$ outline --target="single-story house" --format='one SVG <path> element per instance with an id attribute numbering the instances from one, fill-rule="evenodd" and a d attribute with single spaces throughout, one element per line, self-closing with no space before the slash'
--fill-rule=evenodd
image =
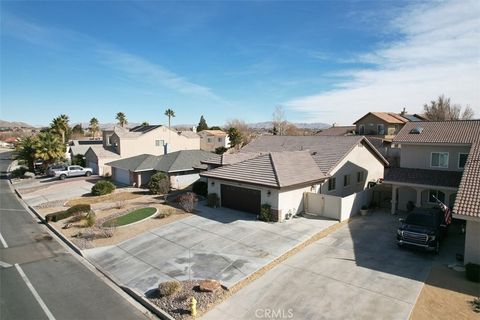
<path id="1" fill-rule="evenodd" d="M 157 172 L 164 172 L 169 176 L 172 188 L 177 189 L 184 189 L 201 178 L 199 176 L 201 161 L 212 157 L 212 153 L 201 150 L 183 150 L 159 156 L 148 154 L 143 154 L 106 163 L 106 165 L 111 167 L 112 179 L 117 182 L 125 185 L 144 186 L 149 182 L 152 175 Z"/>
<path id="2" fill-rule="evenodd" d="M 368 141 L 365 137 L 359 136 L 338 137 L 334 136 L 261 136 L 235 154 L 217 156 L 202 162 L 208 165 L 210 170 L 199 174 L 208 179 L 208 192 L 217 194 L 222 206 L 258 214 L 262 204 L 269 204 L 275 217 L 280 221 L 302 212 L 304 208 L 304 192 L 310 192 L 342 197 L 365 190 L 372 183 L 376 183 L 383 178 L 384 168 L 388 163 L 382 156 Z"/>
<path id="3" fill-rule="evenodd" d="M 101 146 L 103 145 L 103 141 L 99 139 L 89 139 L 87 140 L 71 140 L 68 145 L 67 148 L 67 159 L 68 159 L 70 163 L 74 157 L 78 155 L 85 156 L 88 150 L 91 146 Z"/>

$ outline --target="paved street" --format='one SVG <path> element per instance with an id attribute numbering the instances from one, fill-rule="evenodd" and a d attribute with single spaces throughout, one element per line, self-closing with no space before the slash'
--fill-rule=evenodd
<path id="1" fill-rule="evenodd" d="M 206 314 L 202 319 L 208 320 L 235 319 L 356 319 L 387 319 L 404 320 L 408 318 L 430 269 L 433 264 L 447 264 L 455 261 L 455 252 L 462 252 L 463 244 L 463 236 L 453 233 L 446 239 L 439 256 L 423 252 L 400 249 L 395 245 L 395 236 L 398 223 L 398 216 L 377 212 L 370 216 L 358 218 L 286 260 L 260 278 L 248 285 Z"/>
<path id="2" fill-rule="evenodd" d="M 148 319 L 145 315 L 126 299 L 126 295 L 121 294 L 108 285 L 95 273 L 87 267 L 47 232 L 47 228 L 39 223 L 26 211 L 10 188 L 3 173 L 0 183 L 0 320 L 16 319 Z M 8 164 L 8 154 L 0 153 L 0 171 L 6 171 Z"/>

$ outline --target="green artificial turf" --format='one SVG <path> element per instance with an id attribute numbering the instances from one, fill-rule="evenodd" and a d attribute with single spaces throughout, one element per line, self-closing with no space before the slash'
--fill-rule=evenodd
<path id="1" fill-rule="evenodd" d="M 138 209 L 122 216 L 107 221 L 101 225 L 105 227 L 118 226 L 122 226 L 130 224 L 144 219 L 154 214 L 157 210 L 158 209 L 154 208 L 148 207 L 150 208 L 146 208 Z"/>

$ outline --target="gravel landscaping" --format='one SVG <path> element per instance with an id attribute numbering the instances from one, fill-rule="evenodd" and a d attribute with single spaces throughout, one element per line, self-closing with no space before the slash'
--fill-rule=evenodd
<path id="1" fill-rule="evenodd" d="M 197 304 L 197 317 L 207 311 L 215 304 L 224 299 L 228 296 L 228 290 L 221 286 L 213 292 L 202 292 L 200 289 L 201 280 L 191 280 L 189 281 L 181 281 L 182 289 L 174 295 L 165 297 L 159 296 L 158 290 L 154 290 L 146 296 L 150 299 L 149 300 L 176 319 L 193 319 L 190 314 L 190 306 L 191 296 L 195 297 Z"/>

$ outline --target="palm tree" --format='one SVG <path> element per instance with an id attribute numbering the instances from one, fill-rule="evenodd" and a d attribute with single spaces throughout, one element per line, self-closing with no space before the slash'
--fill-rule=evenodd
<path id="1" fill-rule="evenodd" d="M 45 167 L 57 160 L 62 160 L 65 156 L 65 145 L 59 140 L 58 136 L 50 132 L 42 132 L 38 134 L 34 144 L 35 152 L 35 157 L 44 161 Z"/>
<path id="2" fill-rule="evenodd" d="M 34 163 L 36 159 L 36 152 L 35 145 L 36 141 L 35 137 L 28 136 L 23 139 L 16 145 L 14 159 L 17 160 L 22 160 L 26 161 L 29 169 L 29 171 L 33 172 L 34 170 Z"/>
<path id="3" fill-rule="evenodd" d="M 167 109 L 165 112 L 165 116 L 169 117 L 168 118 L 169 128 L 170 130 L 171 122 L 171 118 L 176 116 L 175 115 L 175 114 L 173 110 L 171 109 Z"/>
<path id="4" fill-rule="evenodd" d="M 53 119 L 51 125 L 51 129 L 62 137 L 62 143 L 65 143 L 66 139 L 66 136 L 69 130 L 69 118 L 67 115 L 63 114 Z"/>
<path id="5" fill-rule="evenodd" d="M 90 126 L 89 128 L 92 133 L 93 138 L 95 138 L 96 134 L 99 130 L 99 121 L 94 117 L 90 120 L 89 124 Z"/>
<path id="6" fill-rule="evenodd" d="M 128 122 L 124 113 L 122 112 L 118 112 L 116 116 L 116 120 L 118 120 L 118 124 L 119 123 L 121 127 L 124 127 L 125 124 L 128 124 Z"/>

